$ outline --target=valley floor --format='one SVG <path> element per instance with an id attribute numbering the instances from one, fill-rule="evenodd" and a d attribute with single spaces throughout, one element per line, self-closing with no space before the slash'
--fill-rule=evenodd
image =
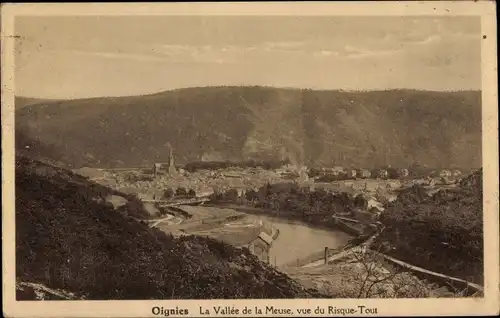
<path id="1" fill-rule="evenodd" d="M 248 214 L 225 207 L 181 206 L 177 208 L 190 212 L 195 220 L 186 220 L 177 224 L 157 222 L 154 225 L 166 232 L 182 235 L 191 234 L 211 237 L 236 246 L 242 246 L 265 226 L 271 229 L 270 233 L 278 233 L 270 248 L 269 263 L 288 275 L 307 288 L 312 288 L 333 298 L 398 298 L 445 297 L 470 296 L 481 290 L 480 285 L 465 291 L 462 283 L 454 287 L 447 286 L 445 276 L 436 280 L 432 273 L 422 277 L 422 268 L 420 272 L 410 269 L 411 265 L 397 266 L 397 261 L 384 261 L 382 253 L 371 252 L 377 254 L 373 257 L 347 250 L 341 253 L 350 236 L 338 231 L 312 227 L 301 222 L 285 220 L 256 213 Z M 324 263 L 324 250 L 327 246 L 330 257 Z"/>

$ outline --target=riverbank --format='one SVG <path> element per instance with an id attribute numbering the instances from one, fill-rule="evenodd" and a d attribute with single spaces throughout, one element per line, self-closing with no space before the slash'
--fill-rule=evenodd
<path id="1" fill-rule="evenodd" d="M 334 249 L 342 247 L 351 241 L 352 236 L 343 231 L 329 227 L 314 226 L 299 220 L 292 220 L 269 215 L 269 211 L 261 211 L 250 209 L 236 209 L 232 206 L 202 205 L 203 206 L 177 207 L 192 216 L 179 224 L 166 224 L 158 223 L 157 227 L 163 231 L 171 233 L 208 236 L 235 246 L 244 246 L 256 239 L 264 231 L 267 235 L 266 241 L 269 247 L 269 262 L 278 268 L 290 262 L 310 258 L 312 254 L 318 251 L 324 251 L 324 248 Z"/>
<path id="2" fill-rule="evenodd" d="M 233 209 L 201 205 L 197 206 L 182 205 L 177 207 L 178 212 L 182 212 L 186 215 L 186 219 L 182 222 L 172 222 L 172 216 L 151 222 L 152 225 L 164 231 L 176 236 L 189 235 L 207 236 L 237 247 L 247 247 L 251 252 L 256 244 L 260 246 L 257 250 L 262 252 L 253 253 L 266 262 L 270 262 L 267 256 L 273 244 L 278 238 L 280 234 L 280 230 L 272 225 L 268 222 L 249 214 L 237 211 Z"/>
<path id="3" fill-rule="evenodd" d="M 347 264 L 353 263 L 351 250 L 361 248 L 357 243 L 356 246 L 351 245 L 344 232 L 343 240 L 339 233 L 331 228 L 318 228 L 297 220 L 291 220 L 270 215 L 268 211 L 253 209 L 248 209 L 244 212 L 229 208 L 226 204 L 224 208 L 212 206 L 191 207 L 195 209 L 207 209 L 213 213 L 209 220 L 200 219 L 195 222 L 203 223 L 203 228 L 197 227 L 190 229 L 189 234 L 210 236 L 232 245 L 239 246 L 237 242 L 246 236 L 244 229 L 249 225 L 254 225 L 257 234 L 263 230 L 259 226 L 267 225 L 267 234 L 273 239 L 269 241 L 269 256 L 266 260 L 277 269 L 285 273 L 301 273 L 300 277 L 303 282 L 310 273 L 323 270 L 317 268 L 340 266 L 351 275 L 356 269 L 348 269 Z M 411 276 L 415 286 L 411 286 L 417 291 L 419 286 L 435 284 L 439 287 L 429 287 L 427 293 L 436 288 L 444 289 L 446 294 L 452 293 L 450 289 L 443 288 L 452 282 L 451 288 L 467 287 L 467 282 L 463 281 L 408 264 L 378 252 L 382 256 L 377 258 L 378 267 L 387 273 L 402 274 Z M 475 285 L 463 292 L 465 296 L 477 295 L 479 290 Z M 326 271 L 321 279 L 335 282 L 336 278 Z M 373 242 L 377 234 L 369 239 L 359 243 L 369 246 L 368 241 Z M 228 213 L 227 217 L 217 217 L 218 212 L 224 214 Z M 256 213 L 248 213 L 249 210 Z M 347 245 L 353 247 L 348 249 Z M 351 287 L 356 284 L 351 283 Z M 333 284 L 341 284 L 337 282 Z"/>
<path id="4" fill-rule="evenodd" d="M 280 218 L 274 218 L 264 215 L 253 215 L 253 217 L 259 219 L 275 228 L 279 231 L 279 235 L 278 239 L 274 240 L 270 252 L 271 263 L 280 268 L 286 264 L 295 263 L 305 258 L 308 258 L 319 251 L 324 251 L 326 246 L 330 249 L 334 249 L 343 247 L 351 240 L 351 236 L 341 231 L 337 231 L 330 229 L 324 229 L 314 228 L 302 222 L 289 222 Z"/>
<path id="5" fill-rule="evenodd" d="M 311 220 L 307 221 L 303 220 L 300 216 L 292 214 L 285 214 L 269 209 L 252 207 L 228 203 L 208 203 L 203 206 L 233 209 L 240 212 L 256 215 L 263 215 L 269 217 L 278 219 L 281 221 L 293 224 L 307 224 L 309 227 L 324 230 L 339 230 L 348 234 L 351 236 L 360 236 L 364 231 L 349 225 L 345 222 L 337 221 L 333 218 L 330 222 L 324 222 Z"/>
<path id="6" fill-rule="evenodd" d="M 261 218 L 263 217 L 267 218 L 267 223 L 277 222 L 291 226 L 306 227 L 313 230 L 318 230 L 334 234 L 343 233 L 341 241 L 344 243 L 342 244 L 331 243 L 336 241 L 335 239 L 331 241 L 327 240 L 321 245 L 314 244 L 315 248 L 296 254 L 291 254 L 295 256 L 290 258 L 289 262 L 284 263 L 280 262 L 280 267 L 297 266 L 302 266 L 309 263 L 323 259 L 325 247 L 328 248 L 329 253 L 334 252 L 340 248 L 343 248 L 351 243 L 352 239 L 360 238 L 364 231 L 354 227 L 342 221 L 334 219 L 328 224 L 316 222 L 306 222 L 298 216 L 287 214 L 281 214 L 269 209 L 251 207 L 228 203 L 210 203 L 203 206 L 224 209 L 231 209 L 243 213 Z M 276 259 L 271 259 L 271 263 L 277 264 Z M 275 227 L 278 234 L 280 229 Z M 288 240 L 295 241 L 292 237 Z M 277 239 L 273 239 L 274 244 Z M 284 257 L 279 256 L 281 260 Z"/>

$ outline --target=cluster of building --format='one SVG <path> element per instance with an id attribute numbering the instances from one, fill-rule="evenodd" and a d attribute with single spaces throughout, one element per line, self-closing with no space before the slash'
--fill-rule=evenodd
<path id="1" fill-rule="evenodd" d="M 170 146 L 169 161 L 154 163 L 148 171 L 122 172 L 115 172 L 110 175 L 101 178 L 111 186 L 127 193 L 135 193 L 143 199 L 154 200 L 162 199 L 166 189 L 175 190 L 181 188 L 194 191 L 197 197 L 201 196 L 205 197 L 215 192 L 224 192 L 235 188 L 239 193 L 243 193 L 247 190 L 252 189 L 256 190 L 268 183 L 272 184 L 287 181 L 297 182 L 303 186 L 314 187 L 315 184 L 330 183 L 336 180 L 347 182 L 368 179 L 362 184 L 352 184 L 353 190 L 367 191 L 371 184 L 366 184 L 372 180 L 378 180 L 386 182 L 393 180 L 409 180 L 414 177 L 412 172 L 405 168 L 394 168 L 390 167 L 381 169 L 347 168 L 340 166 L 314 168 L 308 169 L 305 165 L 291 164 L 286 164 L 276 169 L 265 169 L 261 167 L 230 167 L 222 169 L 201 169 L 189 172 L 179 166 L 175 165 L 173 152 Z M 461 176 L 461 171 L 444 169 L 437 171 L 428 171 L 427 176 L 430 179 L 434 178 L 455 179 Z M 422 179 L 422 175 L 415 178 Z M 356 189 L 359 185 L 363 189 Z M 379 184 L 374 188 L 380 188 Z"/>
<path id="2" fill-rule="evenodd" d="M 274 170 L 282 179 L 295 180 L 302 182 L 307 182 L 311 178 L 315 180 L 327 177 L 334 180 L 359 179 L 402 179 L 412 177 L 416 177 L 415 173 L 407 168 L 394 168 L 390 166 L 386 168 L 373 169 L 357 168 L 347 168 L 340 166 L 313 168 L 309 169 L 303 165 L 292 164 L 288 163 L 279 168 Z M 170 151 L 169 161 L 165 163 L 155 163 L 153 167 L 153 173 L 155 177 L 159 174 L 167 174 L 172 175 L 179 172 L 184 173 L 183 169 L 176 169 L 171 146 Z M 456 178 L 461 177 L 462 171 L 458 170 L 441 169 L 443 170 L 427 171 L 427 177 Z M 229 172 L 227 168 L 222 170 L 226 170 L 224 177 L 232 178 L 230 177 L 239 178 L 250 169 L 238 169 L 239 173 Z"/>
<path id="3" fill-rule="evenodd" d="M 159 163 L 154 163 L 152 168 L 152 172 L 155 177 L 159 175 L 160 174 L 171 174 L 169 175 L 175 174 L 178 172 L 175 166 L 175 164 L 172 147 L 170 147 L 169 161 L 164 163 L 158 162 Z"/>
<path id="4" fill-rule="evenodd" d="M 417 176 L 412 174 L 407 168 L 390 168 L 392 167 L 378 169 L 346 168 L 340 166 L 336 166 L 331 168 L 324 167 L 320 168 L 313 168 L 309 170 L 309 175 L 312 176 L 316 179 L 327 176 L 340 180 L 353 179 L 402 179 Z M 462 172 L 456 169 L 454 170 L 443 169 L 441 170 L 433 170 L 426 173 L 426 177 L 455 178 L 462 176 Z"/>
<path id="5" fill-rule="evenodd" d="M 206 197 L 217 191 L 222 192 L 234 189 L 241 191 L 248 189 L 257 189 L 268 183 L 276 183 L 285 180 L 276 172 L 259 168 L 241 169 L 240 168 L 219 170 L 200 170 L 190 173 L 179 168 L 169 169 L 170 165 L 166 164 L 155 164 L 156 170 L 146 172 L 142 171 L 120 171 L 108 172 L 101 182 L 124 193 L 133 193 L 143 200 L 159 200 L 163 199 L 166 189 L 170 189 L 175 193 L 178 189 L 183 188 L 188 192 L 193 189 L 195 197 Z"/>
<path id="6" fill-rule="evenodd" d="M 307 167 L 302 165 L 287 164 L 279 168 L 274 171 L 279 174 L 283 179 L 288 180 L 292 179 L 295 180 L 299 179 L 298 180 L 303 182 L 307 182 L 309 179 L 309 175 Z"/>

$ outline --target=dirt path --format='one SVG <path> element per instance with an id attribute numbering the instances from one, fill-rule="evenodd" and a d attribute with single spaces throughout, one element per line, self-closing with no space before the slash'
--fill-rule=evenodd
<path id="1" fill-rule="evenodd" d="M 160 223 L 169 222 L 168 225 L 175 224 L 179 224 L 183 222 L 184 221 L 180 218 L 175 217 L 171 215 L 167 215 L 166 217 L 161 219 L 155 220 L 149 220 L 154 222 L 150 224 L 150 227 L 155 227 L 159 225 Z"/>

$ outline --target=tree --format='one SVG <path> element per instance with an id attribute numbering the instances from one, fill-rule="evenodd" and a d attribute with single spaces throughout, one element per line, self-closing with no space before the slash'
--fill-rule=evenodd
<path id="1" fill-rule="evenodd" d="M 175 195 L 179 197 L 183 197 L 187 196 L 187 193 L 186 188 L 182 187 L 180 187 L 176 189 Z"/>
<path id="2" fill-rule="evenodd" d="M 398 173 L 397 169 L 396 169 L 392 167 L 389 167 L 386 169 L 388 174 L 388 179 L 397 179 L 398 177 Z"/>
<path id="3" fill-rule="evenodd" d="M 403 266 L 399 267 L 388 266 L 380 261 L 382 254 L 377 250 L 372 250 L 361 245 L 351 249 L 347 254 L 354 260 L 354 264 L 359 264 L 360 268 L 356 267 L 346 273 L 344 280 L 350 283 L 346 286 L 340 287 L 340 296 L 336 291 L 337 297 L 356 298 L 411 298 L 430 297 L 433 289 L 409 273 L 408 268 Z"/>
<path id="4" fill-rule="evenodd" d="M 188 197 L 192 198 L 196 197 L 196 193 L 195 190 L 191 189 L 190 189 L 188 193 Z"/>
<path id="5" fill-rule="evenodd" d="M 239 196 L 238 192 L 235 188 L 229 190 L 224 193 L 224 199 L 225 201 L 234 202 L 232 203 L 236 202 Z"/>
<path id="6" fill-rule="evenodd" d="M 221 190 L 216 189 L 209 197 L 209 200 L 212 202 L 217 202 L 222 200 L 223 198 L 223 194 L 219 191 Z"/>
<path id="7" fill-rule="evenodd" d="M 346 208 L 350 208 L 352 205 L 352 201 L 351 197 L 348 193 L 344 192 L 342 192 L 340 193 L 335 195 L 334 200 L 335 203 L 339 203 L 342 206 Z"/>
<path id="8" fill-rule="evenodd" d="M 368 202 L 361 193 L 354 198 L 354 206 L 359 208 L 362 209 L 366 210 L 368 207 Z"/>
<path id="9" fill-rule="evenodd" d="M 272 188 L 269 182 L 264 186 L 264 194 L 267 198 L 268 197 L 272 194 Z"/>
<path id="10" fill-rule="evenodd" d="M 169 199 L 173 198 L 175 194 L 173 190 L 170 188 L 168 188 L 164 190 L 164 196 L 163 194 L 164 199 Z"/>
<path id="11" fill-rule="evenodd" d="M 419 177 L 423 176 L 425 171 L 425 167 L 423 166 L 418 162 L 413 162 L 415 163 L 411 164 L 408 170 L 409 171 L 409 175 L 413 177 Z"/>
<path id="12" fill-rule="evenodd" d="M 277 214 L 279 214 L 280 208 L 280 198 L 279 194 L 275 193 L 272 193 L 270 197 L 268 197 L 268 202 L 269 206 L 272 210 L 276 211 Z"/>
<path id="13" fill-rule="evenodd" d="M 252 189 L 249 190 L 245 192 L 245 197 L 248 202 L 248 203 L 253 204 L 257 201 L 258 201 L 258 196 L 257 192 Z"/>

